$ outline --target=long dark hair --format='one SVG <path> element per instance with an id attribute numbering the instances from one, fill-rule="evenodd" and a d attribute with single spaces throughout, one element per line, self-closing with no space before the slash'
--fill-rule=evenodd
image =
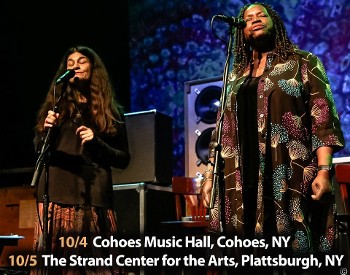
<path id="1" fill-rule="evenodd" d="M 37 122 L 35 129 L 38 133 L 45 131 L 44 127 L 44 123 L 48 110 L 52 109 L 55 103 L 56 98 L 54 94 L 55 84 L 56 84 L 55 80 L 67 70 L 67 60 L 70 55 L 75 52 L 78 52 L 85 56 L 90 60 L 92 67 L 91 78 L 89 82 L 88 93 L 88 103 L 91 120 L 90 122 L 99 133 L 116 134 L 118 124 L 121 120 L 123 109 L 115 99 L 115 92 L 110 79 L 109 75 L 103 62 L 96 52 L 90 48 L 85 46 L 74 46 L 67 51 L 64 55 L 54 78 L 52 81 L 45 101 L 42 105 L 38 113 Z M 60 106 L 59 110 L 60 114 L 60 121 L 61 121 L 73 116 L 76 111 L 76 101 L 77 103 L 76 93 L 72 92 L 75 88 L 68 82 L 64 95 L 60 101 Z"/>
<path id="2" fill-rule="evenodd" d="M 247 9 L 248 8 L 253 5 L 260 5 L 264 7 L 267 11 L 273 22 L 274 31 L 275 37 L 275 53 L 281 61 L 285 61 L 290 54 L 294 54 L 296 49 L 298 49 L 297 45 L 295 44 L 289 39 L 284 23 L 279 15 L 270 5 L 264 3 L 256 2 L 255 3 L 246 5 L 242 7 L 239 13 L 238 17 L 243 19 L 244 14 Z M 243 33 L 243 29 L 236 28 L 234 33 L 235 39 L 233 47 L 233 50 L 235 58 L 233 68 L 235 73 L 245 69 L 250 61 L 252 52 L 245 38 Z"/>

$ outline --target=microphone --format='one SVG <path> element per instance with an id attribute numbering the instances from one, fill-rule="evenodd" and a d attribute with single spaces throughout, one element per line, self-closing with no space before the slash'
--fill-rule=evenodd
<path id="1" fill-rule="evenodd" d="M 231 26 L 236 26 L 234 27 L 242 28 L 242 29 L 246 27 L 246 22 L 242 19 L 240 18 L 230 17 L 223 15 L 216 15 L 214 16 L 221 20 L 227 23 Z"/>
<path id="2" fill-rule="evenodd" d="M 60 76 L 56 81 L 56 85 L 57 85 L 68 80 L 74 76 L 75 75 L 75 71 L 70 69 L 68 69 L 65 73 Z"/>

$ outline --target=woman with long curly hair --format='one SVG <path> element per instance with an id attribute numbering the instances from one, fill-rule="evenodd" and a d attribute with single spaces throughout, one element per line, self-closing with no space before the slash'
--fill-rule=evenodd
<path id="1" fill-rule="evenodd" d="M 39 156 L 37 166 L 42 160 L 44 164 L 36 186 L 37 190 L 36 194 L 38 209 L 37 221 L 35 227 L 34 247 L 38 256 L 38 266 L 31 270 L 31 274 L 124 274 L 123 269 L 113 266 L 96 264 L 70 267 L 69 261 L 72 255 L 92 260 L 97 258 L 106 259 L 119 253 L 111 248 L 98 248 L 93 245 L 94 237 L 110 238 L 116 235 L 117 229 L 116 215 L 113 209 L 113 196 L 111 167 L 123 169 L 127 167 L 130 160 L 122 106 L 117 103 L 112 85 L 104 63 L 94 50 L 85 46 L 77 46 L 69 49 L 63 57 L 56 74 L 51 84 L 45 100 L 38 113 L 34 143 Z M 67 262 L 66 266 L 47 266 L 41 259 L 41 254 L 50 254 L 57 258 L 65 258 Z M 74 240 L 78 245 L 73 245 L 66 240 Z"/>

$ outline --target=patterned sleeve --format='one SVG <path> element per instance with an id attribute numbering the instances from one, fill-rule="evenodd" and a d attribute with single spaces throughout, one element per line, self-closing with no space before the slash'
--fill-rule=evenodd
<path id="1" fill-rule="evenodd" d="M 308 88 L 310 97 L 309 106 L 309 110 L 311 119 L 312 133 L 312 142 L 313 152 L 322 146 L 329 146 L 333 147 L 333 151 L 336 152 L 343 148 L 345 143 L 338 115 L 332 93 L 328 78 L 325 71 L 323 64 L 318 57 L 311 53 L 306 56 L 302 65 L 303 79 L 304 84 Z"/>

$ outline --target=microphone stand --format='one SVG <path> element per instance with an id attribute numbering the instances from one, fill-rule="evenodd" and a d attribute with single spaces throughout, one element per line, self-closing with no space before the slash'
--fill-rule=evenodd
<path id="1" fill-rule="evenodd" d="M 227 56 L 224 69 L 223 78 L 223 84 L 222 93 L 220 101 L 220 117 L 216 132 L 217 140 L 216 138 L 214 163 L 212 165 L 214 166 L 213 171 L 213 177 L 211 193 L 210 200 L 208 208 L 212 209 L 214 205 L 214 201 L 216 196 L 217 196 L 220 204 L 221 201 L 221 220 L 223 220 L 224 210 L 224 179 L 223 175 L 224 161 L 221 156 L 221 145 L 224 110 L 226 105 L 226 101 L 227 93 L 226 93 L 229 68 L 231 56 L 232 38 L 233 24 L 230 24 L 229 39 L 227 49 Z"/>
<path id="2" fill-rule="evenodd" d="M 47 130 L 42 147 L 41 148 L 39 156 L 36 162 L 34 173 L 31 184 L 32 187 L 38 186 L 37 185 L 40 177 L 42 173 L 43 167 L 45 167 L 45 185 L 43 199 L 43 230 L 42 228 L 43 236 L 43 253 L 48 255 L 48 215 L 49 201 L 48 188 L 49 174 L 48 155 L 51 141 L 52 131 L 53 126 Z M 64 83 L 61 90 L 61 93 L 57 101 L 55 99 L 55 104 L 52 110 L 56 113 L 58 112 L 59 106 L 60 101 L 67 87 L 67 83 Z M 40 215 L 38 212 L 38 216 L 40 220 Z"/>

